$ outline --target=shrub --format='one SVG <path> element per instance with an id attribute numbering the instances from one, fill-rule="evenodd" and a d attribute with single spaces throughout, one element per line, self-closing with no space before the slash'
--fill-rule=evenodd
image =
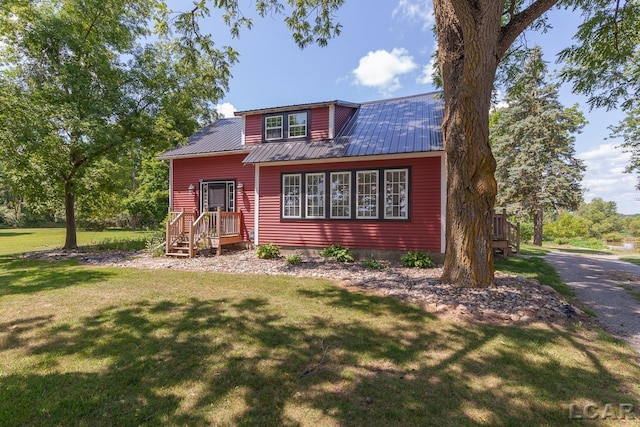
<path id="1" fill-rule="evenodd" d="M 606 241 L 609 242 L 621 242 L 624 240 L 624 236 L 620 233 L 616 232 L 611 232 L 613 233 L 608 233 L 603 236 Z"/>
<path id="2" fill-rule="evenodd" d="M 297 265 L 302 263 L 302 256 L 299 254 L 293 254 L 286 257 L 285 261 L 287 265 Z"/>
<path id="3" fill-rule="evenodd" d="M 385 269 L 385 266 L 379 261 L 375 259 L 371 258 L 367 258 L 362 264 L 363 267 L 368 269 L 375 270 L 380 270 Z"/>
<path id="4" fill-rule="evenodd" d="M 266 243 L 268 244 L 257 245 L 256 251 L 258 258 L 265 259 L 276 259 L 280 257 L 280 248 L 276 245 L 272 243 Z"/>
<path id="5" fill-rule="evenodd" d="M 319 254 L 323 257 L 328 258 L 334 258 L 340 262 L 354 262 L 355 258 L 352 250 L 337 244 L 333 244 L 325 249 Z"/>
<path id="6" fill-rule="evenodd" d="M 409 251 L 406 255 L 401 258 L 402 265 L 406 267 L 417 268 L 431 268 L 435 266 L 434 262 L 430 259 L 426 252 L 418 251 Z"/>

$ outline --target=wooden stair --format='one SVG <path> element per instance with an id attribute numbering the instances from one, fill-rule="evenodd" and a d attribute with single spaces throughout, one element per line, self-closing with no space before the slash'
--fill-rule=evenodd
<path id="1" fill-rule="evenodd" d="M 508 221 L 506 209 L 502 209 L 502 213 L 496 214 L 494 211 L 493 220 L 492 241 L 492 245 L 495 255 L 505 258 L 518 254 L 520 249 L 520 223 L 514 224 Z"/>

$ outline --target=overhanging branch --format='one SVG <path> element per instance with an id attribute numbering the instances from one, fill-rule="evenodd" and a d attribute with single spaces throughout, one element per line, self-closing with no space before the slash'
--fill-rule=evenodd
<path id="1" fill-rule="evenodd" d="M 501 29 L 501 35 L 498 48 L 498 54 L 501 58 L 509 47 L 524 30 L 544 13 L 556 4 L 560 0 L 537 0 L 524 10 L 515 15 L 513 15 L 511 20 Z"/>

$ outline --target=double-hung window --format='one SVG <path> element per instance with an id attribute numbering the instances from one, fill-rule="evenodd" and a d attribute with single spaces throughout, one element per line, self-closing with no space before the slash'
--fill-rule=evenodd
<path id="1" fill-rule="evenodd" d="M 331 208 L 330 217 L 336 219 L 351 219 L 351 172 L 333 172 L 330 174 L 331 184 Z"/>
<path id="2" fill-rule="evenodd" d="M 279 115 L 277 116 L 270 116 L 265 118 L 265 140 L 277 140 L 283 138 L 283 116 Z"/>
<path id="3" fill-rule="evenodd" d="M 282 214 L 283 218 L 301 218 L 301 212 L 302 183 L 301 185 L 302 178 L 302 174 L 286 174 L 282 176 Z"/>
<path id="4" fill-rule="evenodd" d="M 356 171 L 356 188 L 357 192 L 356 197 L 356 219 L 378 219 L 378 170 L 371 170 L 369 171 Z"/>
<path id="5" fill-rule="evenodd" d="M 306 218 L 325 218 L 325 173 L 309 173 L 305 175 L 306 183 Z"/>
<path id="6" fill-rule="evenodd" d="M 301 138 L 307 136 L 307 113 L 297 113 L 293 114 L 288 114 L 288 138 Z"/>
<path id="7" fill-rule="evenodd" d="M 385 170 L 384 183 L 385 200 L 384 207 L 385 208 L 384 215 L 384 219 L 408 219 L 408 169 L 391 169 Z"/>

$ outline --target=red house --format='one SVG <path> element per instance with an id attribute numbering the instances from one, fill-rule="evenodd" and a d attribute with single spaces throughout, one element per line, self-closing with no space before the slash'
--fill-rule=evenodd
<path id="1" fill-rule="evenodd" d="M 438 254 L 444 253 L 445 171 L 441 129 L 445 102 L 437 92 L 358 104 L 340 101 L 321 102 L 259 109 L 237 112 L 236 117 L 221 119 L 194 134 L 185 145 L 164 153 L 158 158 L 170 161 L 170 218 L 167 228 L 167 253 L 193 256 L 198 249 L 214 247 L 220 251 L 223 244 L 236 242 L 273 243 L 286 248 L 322 248 L 334 243 L 369 253 L 417 250 Z"/>

